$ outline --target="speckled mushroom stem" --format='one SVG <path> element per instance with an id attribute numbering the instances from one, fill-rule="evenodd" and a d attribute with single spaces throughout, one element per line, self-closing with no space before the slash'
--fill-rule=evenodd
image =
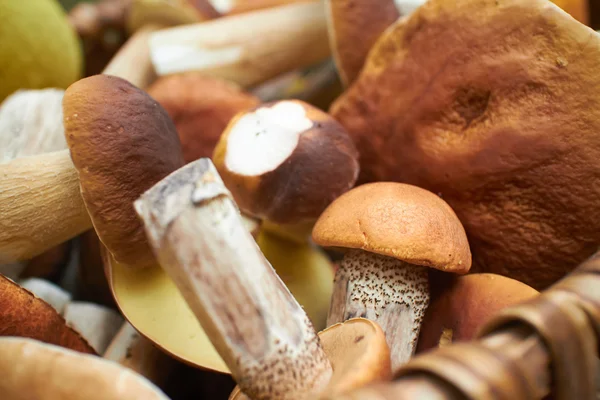
<path id="1" fill-rule="evenodd" d="M 408 361 L 415 351 L 422 321 L 429 302 L 428 268 L 407 263 L 393 258 L 359 250 L 350 250 L 345 255 L 336 272 L 333 295 L 327 322 L 328 326 L 356 317 L 363 317 L 377 322 L 386 334 L 386 339 L 390 348 L 392 371 Z"/>
<path id="2" fill-rule="evenodd" d="M 170 175 L 149 190 L 134 204 L 145 225 L 147 234 L 162 266 L 172 278 L 218 352 L 226 363 L 243 392 L 255 400 L 279 400 L 311 398 L 311 393 L 322 390 L 328 383 L 332 373 L 332 367 L 306 314 L 276 274 L 243 224 L 239 211 L 210 160 L 205 158 L 189 164 Z"/>

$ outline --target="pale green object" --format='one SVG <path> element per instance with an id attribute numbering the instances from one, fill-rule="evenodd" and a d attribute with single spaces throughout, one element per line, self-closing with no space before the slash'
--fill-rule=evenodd
<path id="1" fill-rule="evenodd" d="M 61 5 L 55 0 L 0 0 L 0 101 L 19 89 L 67 88 L 70 84 L 81 78 L 83 67 L 83 56 L 78 37 L 68 20 L 67 16 Z"/>

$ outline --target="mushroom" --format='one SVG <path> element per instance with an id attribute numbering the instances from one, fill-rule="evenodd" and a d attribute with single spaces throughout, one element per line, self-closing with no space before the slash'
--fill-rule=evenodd
<path id="1" fill-rule="evenodd" d="M 148 93 L 165 109 L 174 122 L 178 132 L 183 152 L 184 161 L 189 162 L 205 157 L 210 157 L 220 137 L 230 120 L 240 112 L 255 107 L 259 104 L 259 99 L 243 91 L 235 84 L 195 72 L 190 72 L 160 78 L 147 89 Z"/>
<path id="2" fill-rule="evenodd" d="M 84 353 L 95 354 L 95 351 L 80 334 L 67 325 L 65 321 L 53 307 L 6 277 L 0 275 L 0 336 L 17 336 L 30 338 L 72 349 Z"/>
<path id="3" fill-rule="evenodd" d="M 527 285 L 516 280 L 498 275 L 485 273 L 481 274 L 472 274 L 456 278 L 451 285 L 433 300 L 426 311 L 421 328 L 417 349 L 417 353 L 436 347 L 459 341 L 468 341 L 475 337 L 480 328 L 493 316 L 503 308 L 523 302 L 539 294 L 536 290 Z"/>
<path id="4" fill-rule="evenodd" d="M 262 82 L 285 72 L 315 64 L 326 59 L 330 54 L 329 45 L 326 39 L 326 21 L 323 9 L 323 4 L 319 1 L 306 1 L 224 17 L 211 21 L 174 28 L 164 29 L 151 35 L 149 43 L 152 63 L 158 75 L 164 75 L 193 70 L 201 71 L 208 75 L 233 81 L 245 88 Z"/>
<path id="5" fill-rule="evenodd" d="M 547 0 L 507 0 L 500 2 L 492 0 L 430 0 L 408 17 L 397 22 L 384 33 L 371 50 L 366 64 L 357 80 L 331 107 L 331 113 L 348 131 L 360 152 L 361 170 L 359 182 L 394 181 L 417 185 L 440 195 L 455 210 L 469 237 L 475 271 L 495 273 L 519 280 L 539 290 L 553 283 L 593 253 L 600 242 L 600 209 L 597 204 L 600 170 L 600 91 L 600 75 L 595 73 L 600 55 L 600 35 L 576 20 Z"/>
<path id="6" fill-rule="evenodd" d="M 19 90 L 5 99 L 0 106 L 0 147 L 3 151 L 0 155 L 0 165 L 11 161 L 17 158 L 65 149 L 67 147 L 63 131 L 61 102 L 65 91 L 57 89 L 44 89 L 42 90 Z M 68 243 L 61 243 L 45 252 L 30 259 L 15 263 L 0 265 L 0 273 L 15 279 L 27 277 L 40 277 L 50 279 L 59 275 L 69 258 L 71 247 Z"/>
<path id="7" fill-rule="evenodd" d="M 5 400 L 17 400 L 25 398 L 40 400 L 120 400 L 124 399 L 139 400 L 169 400 L 162 392 L 146 379 L 117 364 L 95 356 L 84 354 L 67 349 L 26 338 L 6 337 L 0 339 L 0 373 L 3 377 L 0 381 L 0 397 Z"/>
<path id="8" fill-rule="evenodd" d="M 203 158 L 187 165 L 174 172 L 147 191 L 135 203 L 135 207 L 146 228 L 146 232 L 161 265 L 173 280 L 245 394 L 252 398 L 269 399 L 291 399 L 314 398 L 320 393 L 347 390 L 369 381 L 389 377 L 389 352 L 383 333 L 376 323 L 360 319 L 332 327 L 320 336 L 328 345 L 323 345 L 304 312 L 264 257 L 252 237 L 244 227 L 240 213 L 210 160 Z"/>
<path id="9" fill-rule="evenodd" d="M 400 14 L 393 0 L 326 0 L 325 5 L 328 24 L 329 41 L 338 72 L 344 85 L 349 86 L 357 77 L 371 48 L 383 31 L 399 18 Z"/>
<path id="10" fill-rule="evenodd" d="M 233 15 L 261 9 L 274 7 L 299 2 L 306 2 L 311 0 L 208 0 L 215 9 L 222 15 Z"/>
<path id="11" fill-rule="evenodd" d="M 283 230 L 299 230 L 306 238 L 315 220 L 332 201 L 353 186 L 358 174 L 357 151 L 341 126 L 327 114 L 304 102 L 295 100 L 285 100 L 277 102 L 263 104 L 253 109 L 240 113 L 230 122 L 215 149 L 213 160 L 226 185 L 243 211 L 268 223 L 283 227 Z"/>
<path id="12" fill-rule="evenodd" d="M 380 182 L 359 186 L 342 195 L 325 210 L 315 225 L 312 239 L 319 245 L 346 250 L 336 274 L 331 305 L 328 317 L 328 326 L 355 317 L 363 317 L 376 321 L 385 332 L 390 350 L 393 371 L 407 361 L 415 351 L 420 327 L 429 302 L 428 268 L 460 274 L 468 272 L 471 265 L 469 246 L 463 227 L 451 208 L 435 194 L 415 186 L 388 182 Z"/>

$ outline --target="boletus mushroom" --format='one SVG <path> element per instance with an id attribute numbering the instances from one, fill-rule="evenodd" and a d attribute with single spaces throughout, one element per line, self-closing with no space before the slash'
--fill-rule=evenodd
<path id="1" fill-rule="evenodd" d="M 364 317 L 378 322 L 385 332 L 391 354 L 392 371 L 408 360 L 415 351 L 421 324 L 429 302 L 428 268 L 433 268 L 446 272 L 461 274 L 467 273 L 471 265 L 471 256 L 466 235 L 460 222 L 450 206 L 433 193 L 415 186 L 398 183 L 378 182 L 359 186 L 340 196 L 325 210 L 315 225 L 312 238 L 318 245 L 344 250 L 345 254 L 336 272 L 333 295 L 328 318 L 328 326 L 355 317 Z"/>
<path id="2" fill-rule="evenodd" d="M 166 396 L 148 380 L 117 364 L 89 354 L 84 354 L 49 344 L 26 338 L 12 337 L 0 337 L 0 344 L 0 397 L 4 400 L 34 399 L 39 400 L 120 400 L 124 399 L 139 400 L 169 400 Z"/>
<path id="3" fill-rule="evenodd" d="M 458 277 L 431 302 L 425 314 L 421 328 L 417 349 L 417 353 L 459 341 L 468 341 L 474 338 L 482 326 L 499 311 L 506 307 L 520 303 L 538 295 L 536 290 L 525 284 L 510 278 L 494 274 L 482 273 L 484 274 L 472 274 Z"/>
<path id="4" fill-rule="evenodd" d="M 326 113 L 304 102 L 296 100 L 285 100 L 264 104 L 239 114 L 231 120 L 214 151 L 213 160 L 228 189 L 243 212 L 264 220 L 263 226 L 268 227 L 267 223 L 282 227 L 282 231 L 299 231 L 300 236 L 307 237 L 314 222 L 327 206 L 341 194 L 352 188 L 358 175 L 358 152 L 342 127 Z"/>
<path id="5" fill-rule="evenodd" d="M 347 390 L 370 381 L 389 377 L 389 351 L 381 328 L 374 322 L 360 319 L 337 325 L 325 331 L 319 339 L 307 316 L 264 257 L 252 237 L 244 227 L 240 212 L 211 161 L 205 157 L 181 168 L 155 185 L 135 202 L 135 207 L 146 228 L 146 232 L 161 265 L 173 280 L 246 396 L 257 399 L 308 399 L 329 391 Z M 329 348 L 321 343 L 329 342 Z"/>
<path id="6" fill-rule="evenodd" d="M 600 185 L 600 91 L 600 75 L 596 73 L 600 56 L 600 35 L 577 21 L 548 0 L 459 0 L 455 1 L 431 0 L 386 30 L 373 47 L 358 79 L 331 107 L 331 113 L 348 131 L 360 152 L 361 172 L 359 182 L 394 181 L 417 185 L 440 195 L 455 211 L 469 236 L 475 271 L 496 273 L 514 278 L 539 290 L 553 283 L 597 250 L 600 240 L 600 209 L 597 205 Z"/>

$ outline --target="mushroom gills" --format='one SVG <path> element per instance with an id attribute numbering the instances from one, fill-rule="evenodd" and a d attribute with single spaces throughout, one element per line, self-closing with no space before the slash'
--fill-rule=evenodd
<path id="1" fill-rule="evenodd" d="M 334 285 L 334 291 L 327 322 L 328 326 L 357 317 L 362 317 L 377 322 L 385 332 L 392 359 L 392 370 L 407 361 L 415 352 L 422 320 L 429 303 L 429 285 L 427 268 L 405 262 L 389 257 L 360 250 L 350 250 L 345 255 L 336 273 Z"/>

